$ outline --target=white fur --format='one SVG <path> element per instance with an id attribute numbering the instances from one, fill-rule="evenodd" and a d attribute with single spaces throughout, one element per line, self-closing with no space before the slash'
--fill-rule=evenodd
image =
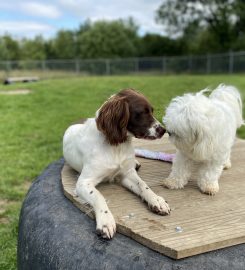
<path id="1" fill-rule="evenodd" d="M 132 144 L 132 136 L 129 134 L 127 141 L 117 146 L 109 145 L 103 133 L 98 130 L 95 119 L 93 118 L 87 120 L 84 124 L 78 124 L 69 127 L 65 133 L 63 140 L 63 152 L 66 162 L 74 169 L 81 173 L 76 184 L 76 193 L 93 207 L 95 213 L 97 225 L 97 230 L 106 238 L 112 238 L 116 231 L 116 224 L 114 219 L 102 194 L 94 187 L 102 181 L 112 181 L 116 178 L 121 180 L 121 184 L 138 195 L 147 202 L 150 208 L 155 212 L 162 214 L 167 214 L 171 211 L 164 199 L 156 195 L 137 174 L 135 168 L 135 159 L 134 150 Z"/>
<path id="2" fill-rule="evenodd" d="M 170 136 L 170 141 L 176 146 L 177 150 L 176 156 L 173 162 L 172 170 L 168 178 L 164 180 L 164 185 L 169 188 L 173 189 L 182 188 L 187 184 L 191 174 L 194 162 L 198 164 L 198 186 L 202 192 L 214 195 L 219 189 L 218 180 L 222 172 L 223 168 L 231 168 L 230 155 L 231 150 L 236 134 L 236 129 L 244 124 L 242 116 L 242 103 L 240 95 L 238 91 L 235 87 L 221 84 L 207 97 L 203 94 L 208 91 L 206 89 L 195 94 L 186 94 L 183 96 L 174 98 L 168 107 L 163 121 Z"/>

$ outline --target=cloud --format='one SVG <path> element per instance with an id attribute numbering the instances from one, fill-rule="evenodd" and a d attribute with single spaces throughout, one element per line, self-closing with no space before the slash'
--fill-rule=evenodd
<path id="1" fill-rule="evenodd" d="M 3 9 L 12 9 L 13 5 L 13 3 L 5 2 L 0 2 L 0 8 Z M 16 4 L 15 2 L 14 4 Z"/>
<path id="2" fill-rule="evenodd" d="M 20 10 L 24 13 L 32 16 L 33 17 L 41 17 L 53 19 L 56 19 L 60 17 L 62 13 L 61 12 L 58 8 L 57 6 L 35 2 L 23 2 L 19 4 L 20 8 Z"/>
<path id="3" fill-rule="evenodd" d="M 55 29 L 51 26 L 47 24 L 40 23 L 27 21 L 1 21 L 0 26 L 0 34 L 12 33 L 10 34 L 16 36 L 20 36 L 22 37 L 24 32 L 26 37 L 33 37 L 36 35 L 45 33 L 47 37 L 48 32 L 49 33 L 51 34 Z"/>
<path id="4" fill-rule="evenodd" d="M 132 17 L 139 26 L 139 34 L 143 35 L 148 32 L 164 34 L 163 27 L 155 22 L 155 13 L 164 0 L 139 0 L 135 1 L 129 0 L 118 1 L 112 0 L 56 0 L 52 1 L 48 0 L 12 0 L 10 1 L 0 1 L 0 34 L 8 32 L 14 35 L 30 37 L 34 33 L 37 35 L 41 34 L 45 37 L 50 37 L 57 30 L 61 28 L 66 29 L 74 29 L 78 27 L 80 23 L 84 22 L 86 19 L 90 19 L 92 22 L 104 19 L 108 20 L 125 19 Z"/>
<path id="5" fill-rule="evenodd" d="M 129 0 L 120 1 L 115 2 L 114 0 L 89 0 L 58 0 L 59 5 L 67 11 L 78 17 L 83 20 L 88 18 L 92 21 L 102 20 L 100 19 L 113 20 L 123 18 L 133 17 L 140 27 L 140 33 L 153 32 L 162 33 L 162 26 L 156 24 L 155 19 L 155 13 L 159 6 L 162 4 L 163 0 L 139 0 L 135 1 Z"/>

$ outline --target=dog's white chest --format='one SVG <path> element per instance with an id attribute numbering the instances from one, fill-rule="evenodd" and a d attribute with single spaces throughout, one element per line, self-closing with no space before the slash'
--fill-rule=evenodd
<path id="1" fill-rule="evenodd" d="M 131 153 L 126 152 L 122 151 L 117 151 L 114 155 L 110 155 L 107 160 L 107 166 L 106 166 L 109 173 L 108 174 L 109 177 L 112 181 L 117 177 L 121 175 L 126 175 L 128 171 L 135 167 L 135 158 L 133 150 L 132 149 Z"/>

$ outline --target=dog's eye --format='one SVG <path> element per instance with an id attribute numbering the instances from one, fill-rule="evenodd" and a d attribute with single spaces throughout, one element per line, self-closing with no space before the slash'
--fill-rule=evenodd
<path id="1" fill-rule="evenodd" d="M 136 112 L 135 115 L 135 119 L 137 119 L 141 118 L 142 112 Z"/>

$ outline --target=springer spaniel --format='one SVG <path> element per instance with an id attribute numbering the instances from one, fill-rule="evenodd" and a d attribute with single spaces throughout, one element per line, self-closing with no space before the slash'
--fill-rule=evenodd
<path id="1" fill-rule="evenodd" d="M 126 89 L 110 97 L 101 107 L 97 112 L 95 118 L 88 119 L 84 124 L 78 124 L 70 126 L 65 132 L 63 140 L 63 151 L 65 160 L 72 168 L 81 173 L 76 184 L 76 192 L 78 196 L 84 199 L 92 206 L 95 213 L 97 226 L 96 231 L 104 238 L 112 238 L 116 231 L 116 224 L 113 216 L 103 196 L 95 187 L 103 181 L 113 181 L 115 178 L 120 179 L 121 184 L 128 189 L 139 196 L 148 203 L 149 208 L 154 212 L 161 215 L 165 215 L 170 213 L 170 209 L 166 201 L 161 197 L 156 195 L 138 175 L 135 168 L 136 163 L 134 151 L 132 144 L 132 137 L 147 139 L 155 139 L 160 138 L 164 135 L 165 130 L 157 120 L 153 117 L 153 108 L 142 94 L 132 89 Z"/>

